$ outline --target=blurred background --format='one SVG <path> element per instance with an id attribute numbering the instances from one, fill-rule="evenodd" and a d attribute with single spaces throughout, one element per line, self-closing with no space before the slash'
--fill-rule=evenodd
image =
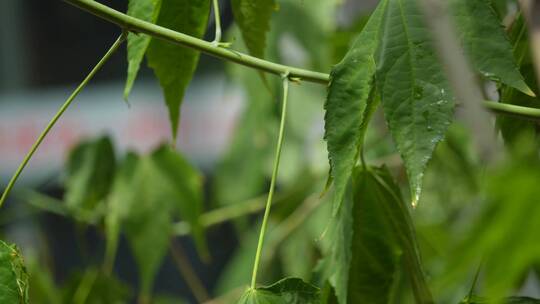
<path id="1" fill-rule="evenodd" d="M 203 174 L 205 211 L 245 204 L 254 207 L 251 213 L 218 222 L 205 230 L 211 259 L 202 261 L 191 237 L 178 236 L 158 272 L 153 289 L 156 303 L 197 303 L 216 298 L 212 303 L 230 303 L 249 281 L 262 208 L 269 183 L 279 116 L 280 80 L 271 75 L 265 86 L 257 72 L 202 55 L 194 78 L 188 88 L 182 105 L 177 150 Z M 0 238 L 21 247 L 31 276 L 31 303 L 51 303 L 55 293 L 71 294 L 76 286 L 82 286 L 89 269 L 97 269 L 102 262 L 106 239 L 103 225 L 89 225 L 76 221 L 55 207 L 65 198 L 68 162 L 73 148 L 105 136 L 111 139 L 118 164 L 131 152 L 144 155 L 171 141 L 169 120 L 161 89 L 151 70 L 143 63 L 128 104 L 122 97 L 127 67 L 126 51 L 124 46 L 106 64 L 79 96 L 53 129 L 30 162 L 0 215 Z M 428 276 L 440 303 L 457 303 L 468 293 L 477 269 L 476 260 L 460 261 L 465 254 L 492 253 L 491 265 L 503 267 L 513 247 L 520 250 L 511 260 L 531 262 L 511 275 L 519 278 L 514 294 L 540 298 L 540 266 L 536 226 L 516 225 L 515 219 L 534 218 L 538 192 L 535 186 L 540 179 L 537 150 L 534 158 L 509 157 L 509 166 L 499 159 L 487 165 L 474 148 L 475 138 L 460 119 L 451 126 L 446 140 L 439 145 L 426 173 L 424 189 L 418 208 L 411 210 Z M 116 26 L 58 0 L 0 0 L 0 188 L 4 187 L 41 131 L 71 92 L 103 55 L 119 34 Z M 328 247 L 326 235 L 330 216 L 328 197 L 317 199 L 325 186 L 329 168 L 325 143 L 323 139 L 325 86 L 306 83 L 291 85 L 289 109 L 276 200 L 262 262 L 264 271 L 260 282 L 269 283 L 285 276 L 295 276 L 316 282 L 316 264 Z M 344 56 L 357 33 L 362 29 L 378 0 L 279 0 L 279 9 L 274 13 L 266 53 L 267 59 L 286 64 L 326 72 Z M 408 192 L 406 175 L 380 110 L 375 116 L 366 136 L 366 158 L 370 164 L 388 166 L 404 192 Z M 138 265 L 124 235 L 120 241 L 113 274 L 130 292 L 133 304 L 139 290 Z M 222 24 L 226 33 L 224 40 L 233 42 L 233 49 L 246 51 L 233 19 L 229 1 L 220 0 Z M 505 22 L 518 8 L 512 0 L 493 0 Z M 498 99 L 500 89 L 491 80 L 483 80 L 488 97 Z M 127 1 L 100 1 L 122 12 L 126 11 Z M 534 74 L 525 73 L 532 63 L 525 61 L 521 69 L 536 92 Z M 214 35 L 214 23 L 211 15 L 205 39 L 211 41 Z M 511 220 L 490 223 L 493 214 L 508 214 Z M 446 275 L 449 269 L 463 276 L 458 284 Z M 491 196 L 507 209 L 494 207 L 484 201 Z M 185 234 L 185 221 L 173 226 L 177 234 Z M 520 121 L 519 127 L 525 126 L 537 133 L 537 124 Z M 494 149 L 506 151 L 499 136 Z M 515 187 L 511 198 L 506 197 L 505 187 Z M 515 120 L 497 122 L 518 126 Z M 515 131 L 512 142 L 521 144 Z M 527 148 L 532 141 L 514 146 Z M 477 244 L 480 237 L 492 241 Z M 98 299 L 87 303 L 110 303 Z M 411 303 L 411 298 L 405 298 L 400 304 Z"/>

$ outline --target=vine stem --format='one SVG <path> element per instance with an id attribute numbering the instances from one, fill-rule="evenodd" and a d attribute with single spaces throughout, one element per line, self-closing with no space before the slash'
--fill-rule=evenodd
<path id="1" fill-rule="evenodd" d="M 496 113 L 506 115 L 513 116 L 524 119 L 535 121 L 540 121 L 540 109 L 521 106 L 494 101 L 484 101 L 483 106 L 487 108 L 487 109 Z"/>
<path id="2" fill-rule="evenodd" d="M 118 25 L 124 30 L 139 33 L 144 33 L 156 38 L 164 40 L 200 51 L 212 56 L 220 58 L 262 71 L 279 75 L 289 72 L 289 79 L 296 78 L 300 80 L 327 85 L 330 81 L 330 75 L 328 74 L 288 66 L 272 62 L 258 58 L 236 51 L 222 47 L 217 47 L 212 43 L 141 20 L 127 15 L 95 1 L 91 0 L 62 0 L 68 3 L 86 11 L 98 17 Z M 483 106 L 500 114 L 514 115 L 520 117 L 540 121 L 540 110 L 538 109 L 494 102 L 484 102 Z"/>
<path id="3" fill-rule="evenodd" d="M 170 251 L 174 261 L 179 271 L 183 277 L 186 283 L 199 303 L 203 303 L 211 299 L 208 292 L 197 275 L 184 251 L 183 247 L 175 240 L 171 238 L 170 245 Z"/>
<path id="4" fill-rule="evenodd" d="M 127 31 L 123 31 L 121 35 L 117 39 L 102 58 L 100 60 L 86 77 L 73 92 L 64 103 L 39 136 L 12 177 L 0 199 L 0 206 L 1 208 L 7 198 L 16 182 L 24 169 L 38 148 L 55 124 L 68 108 L 76 97 L 115 52 L 127 37 Z"/>
<path id="5" fill-rule="evenodd" d="M 282 75 L 289 72 L 289 79 L 298 78 L 307 81 L 324 84 L 329 83 L 329 75 L 327 74 L 288 66 L 268 61 L 226 48 L 222 47 L 218 47 L 211 42 L 206 41 L 135 18 L 92 0 L 63 0 L 66 2 L 91 13 L 96 16 L 118 25 L 125 30 L 134 32 L 147 34 L 153 37 L 194 49 L 216 57 L 224 59 L 263 71 L 277 75 Z"/>
<path id="6" fill-rule="evenodd" d="M 251 284 L 251 289 L 255 289 L 256 285 L 257 275 L 266 231 L 271 208 L 273 195 L 274 194 L 280 160 L 283 141 L 286 117 L 289 85 L 289 73 L 284 73 L 282 77 L 283 89 L 283 96 L 281 118 L 276 151 L 270 186 L 261 228 L 254 263 Z"/>

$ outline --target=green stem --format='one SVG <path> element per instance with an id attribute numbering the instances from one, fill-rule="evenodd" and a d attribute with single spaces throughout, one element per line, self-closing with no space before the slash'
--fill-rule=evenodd
<path id="1" fill-rule="evenodd" d="M 297 78 L 301 80 L 328 85 L 330 78 L 329 74 L 312 71 L 288 66 L 275 63 L 258 58 L 236 51 L 221 47 L 217 47 L 213 42 L 209 42 L 178 32 L 129 16 L 97 2 L 92 0 L 63 0 L 66 2 L 87 11 L 96 16 L 118 25 L 125 30 L 137 33 L 144 33 L 148 35 L 203 52 L 209 55 L 227 60 L 265 72 L 281 75 L 289 71 L 289 79 Z M 536 120 L 540 119 L 540 110 L 526 107 L 521 107 L 505 104 L 483 103 L 487 108 L 503 114 L 515 115 L 521 118 L 533 119 Z"/>
<path id="2" fill-rule="evenodd" d="M 484 101 L 483 104 L 487 109 L 500 114 L 518 117 L 524 119 L 536 121 L 540 121 L 540 109 L 514 105 L 510 104 L 493 101 Z"/>
<path id="3" fill-rule="evenodd" d="M 119 47 L 125 39 L 128 33 L 124 31 L 107 52 L 69 97 L 62 106 L 45 128 L 37 139 L 9 182 L 0 200 L 0 207 L 2 206 L 20 175 L 44 139 L 52 128 L 67 109 L 75 98 L 107 61 Z"/>
<path id="4" fill-rule="evenodd" d="M 283 88 L 283 97 L 281 119 L 276 150 L 276 152 L 272 174 L 270 187 L 269 191 L 259 237 L 253 268 L 251 288 L 255 290 L 257 276 L 264 240 L 271 208 L 273 195 L 274 194 L 279 166 L 284 135 L 286 116 L 288 95 L 289 83 L 289 76 L 287 72 L 282 76 Z"/>
<path id="5" fill-rule="evenodd" d="M 171 239 L 170 244 L 170 251 L 174 261 L 179 271 L 195 297 L 199 303 L 204 303 L 210 299 L 209 293 L 208 292 L 193 268 L 187 257 L 183 248 L 180 244 L 173 239 Z"/>
<path id="6" fill-rule="evenodd" d="M 218 46 L 221 41 L 222 33 L 221 26 L 220 11 L 219 4 L 218 0 L 213 0 L 213 6 L 215 21 L 215 37 L 213 42 L 214 46 Z"/>
<path id="7" fill-rule="evenodd" d="M 264 209 L 266 200 L 266 196 L 260 196 L 243 202 L 233 204 L 220 208 L 208 211 L 200 216 L 200 222 L 203 227 L 207 228 L 242 216 L 258 212 Z M 191 225 L 185 221 L 181 221 L 173 224 L 173 233 L 178 236 L 187 235 L 191 232 Z"/>
<path id="8" fill-rule="evenodd" d="M 73 297 L 73 303 L 78 304 L 85 304 L 98 276 L 98 272 L 94 270 L 89 270 L 91 271 L 87 271 L 81 279 L 81 281 Z"/>
<path id="9" fill-rule="evenodd" d="M 324 84 L 329 83 L 329 75 L 327 74 L 286 66 L 261 59 L 222 47 L 217 47 L 211 42 L 206 41 L 181 33 L 129 16 L 97 2 L 92 0 L 63 0 L 108 21 L 116 24 L 126 30 L 139 33 L 144 33 L 154 37 L 197 50 L 213 56 L 227 60 L 273 74 L 282 75 L 288 72 L 290 78 L 298 78 L 302 80 Z"/>

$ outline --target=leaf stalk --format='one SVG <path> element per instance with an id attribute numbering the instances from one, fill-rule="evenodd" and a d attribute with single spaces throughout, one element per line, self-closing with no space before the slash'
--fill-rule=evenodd
<path id="1" fill-rule="evenodd" d="M 271 180 L 271 182 L 262 223 L 254 263 L 251 284 L 251 288 L 255 290 L 256 286 L 257 274 L 260 262 L 265 235 L 267 227 L 276 183 L 280 160 L 283 141 L 286 117 L 289 83 L 289 73 L 284 73 L 282 77 L 283 87 L 283 96 L 281 118 L 275 157 Z"/>

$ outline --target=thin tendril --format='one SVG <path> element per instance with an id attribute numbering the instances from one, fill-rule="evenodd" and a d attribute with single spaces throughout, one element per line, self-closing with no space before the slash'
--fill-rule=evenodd
<path id="1" fill-rule="evenodd" d="M 0 199 L 0 207 L 3 205 L 20 175 L 38 148 L 49 132 L 63 114 L 71 104 L 75 98 L 108 60 L 120 46 L 127 36 L 127 32 L 123 32 L 106 53 L 86 77 L 73 92 L 58 111 L 45 128 L 34 143 L 22 162 L 12 177 Z"/>
<path id="2" fill-rule="evenodd" d="M 257 275 L 266 231 L 271 208 L 279 166 L 284 135 L 284 130 L 285 124 L 288 95 L 289 83 L 288 72 L 282 76 L 283 88 L 283 100 L 281 118 L 276 152 L 272 174 L 270 187 L 267 200 L 258 242 L 253 269 L 251 284 L 251 289 L 255 289 L 256 285 Z"/>

